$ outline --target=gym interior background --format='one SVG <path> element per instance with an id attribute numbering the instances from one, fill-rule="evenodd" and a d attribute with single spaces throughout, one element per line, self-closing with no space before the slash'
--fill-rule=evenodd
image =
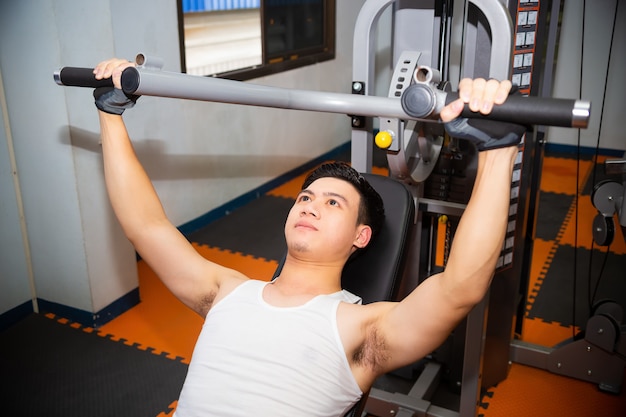
<path id="1" fill-rule="evenodd" d="M 167 71 L 182 70 L 178 3 L 172 0 L 133 1 L 113 0 L 96 2 L 45 0 L 37 2 L 1 2 L 0 7 L 0 98 L 2 106 L 0 160 L 0 325 L 3 330 L 35 311 L 50 312 L 86 325 L 103 325 L 139 303 L 139 285 L 136 255 L 117 223 L 106 198 L 99 147 L 97 116 L 89 89 L 61 88 L 53 83 L 52 71 L 64 66 L 90 67 L 106 57 L 117 56 L 132 59 L 139 52 L 163 58 Z M 225 216 L 239 200 L 249 198 L 269 183 L 288 178 L 289 173 L 345 145 L 350 139 L 350 122 L 345 115 L 291 111 L 143 96 L 127 122 L 138 152 L 173 223 L 182 226 Z M 607 156 L 624 157 L 626 140 L 621 123 L 626 91 L 621 70 L 626 67 L 626 25 L 626 8 L 613 1 L 589 2 L 569 0 L 562 7 L 558 53 L 553 73 L 553 97 L 589 99 L 594 105 L 589 128 L 578 132 L 574 129 L 546 128 L 547 146 L 560 152 L 593 154 L 597 147 Z M 351 91 L 354 24 L 363 0 L 336 0 L 335 57 L 315 64 L 256 78 L 250 82 L 279 87 L 338 92 Z M 384 62 L 391 36 L 379 29 L 376 47 Z M 382 80 L 390 75 L 383 65 L 379 75 Z M 392 24 L 388 16 L 382 16 L 382 27 Z M 379 95 L 386 95 L 386 85 Z M 623 238 L 617 229 L 616 239 Z"/>

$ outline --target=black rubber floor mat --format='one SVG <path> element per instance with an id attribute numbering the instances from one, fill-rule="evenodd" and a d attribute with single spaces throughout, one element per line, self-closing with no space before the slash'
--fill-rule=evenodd
<path id="1" fill-rule="evenodd" d="M 279 261 L 286 252 L 286 245 L 284 235 L 284 225 L 287 215 L 293 204 L 294 200 L 285 198 L 264 195 L 253 201 L 193 233 L 188 236 L 189 240 L 202 244 L 269 260 Z"/>
<path id="2" fill-rule="evenodd" d="M 548 241 L 556 239 L 575 197 L 568 195 L 542 191 L 539 196 L 539 208 L 540 214 L 536 219 L 536 238 Z"/>
<path id="3" fill-rule="evenodd" d="M 568 326 L 573 324 L 573 311 L 574 299 L 576 304 L 576 324 L 580 326 L 585 324 L 590 312 L 589 305 L 590 294 L 595 294 L 594 303 L 603 300 L 612 300 L 621 305 L 626 312 L 626 281 L 625 277 L 626 255 L 620 255 L 613 253 L 609 253 L 605 262 L 605 253 L 595 249 L 591 251 L 579 248 L 576 255 L 576 265 L 574 265 L 574 247 L 567 245 L 559 245 L 542 284 L 529 313 L 529 317 Z M 591 277 L 589 275 L 589 267 L 590 259 L 593 265 Z M 600 277 L 598 272 L 604 262 L 604 270 Z M 574 298 L 574 275 L 576 279 L 576 294 Z"/>
<path id="4" fill-rule="evenodd" d="M 109 339 L 37 314 L 33 314 L 0 334 L 0 374 L 2 378 L 2 388 L 0 392 L 0 414 L 4 416 L 19 417 L 61 416 L 66 417 L 134 416 L 149 417 L 168 412 L 170 404 L 178 398 L 187 369 L 186 364 Z"/>

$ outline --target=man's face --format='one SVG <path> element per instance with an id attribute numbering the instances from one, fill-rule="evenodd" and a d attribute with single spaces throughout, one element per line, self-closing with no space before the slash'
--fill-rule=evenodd
<path id="1" fill-rule="evenodd" d="M 366 239 L 363 244 L 362 229 L 370 227 L 357 224 L 360 196 L 354 187 L 346 181 L 334 178 L 320 178 L 312 183 L 308 188 L 300 192 L 293 207 L 290 211 L 285 226 L 285 235 L 290 252 L 294 255 L 321 261 L 345 260 L 352 251 L 355 245 L 359 247 L 366 245 L 369 240 L 369 234 L 366 230 Z"/>

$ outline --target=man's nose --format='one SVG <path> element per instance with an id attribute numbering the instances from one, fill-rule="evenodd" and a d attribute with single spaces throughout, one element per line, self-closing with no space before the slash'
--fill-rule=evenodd
<path id="1" fill-rule="evenodd" d="M 315 217 L 318 217 L 319 213 L 315 201 L 309 201 L 308 203 L 304 205 L 302 210 L 302 214 L 311 215 Z"/>

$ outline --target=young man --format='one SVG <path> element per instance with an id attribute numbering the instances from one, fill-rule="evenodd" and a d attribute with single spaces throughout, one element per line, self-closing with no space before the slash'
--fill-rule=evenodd
<path id="1" fill-rule="evenodd" d="M 368 201 L 378 201 L 359 174 L 339 166 L 329 166 L 330 172 L 319 172 L 305 184 L 286 220 L 285 227 L 288 254 L 279 278 L 271 283 L 251 280 L 237 271 L 220 266 L 201 257 L 169 221 L 147 175 L 135 156 L 121 113 L 134 104 L 134 98 L 128 98 L 119 90 L 121 71 L 131 64 L 126 60 L 113 59 L 99 64 L 93 71 L 97 79 L 112 77 L 117 89 L 95 90 L 100 120 L 106 184 L 113 208 L 126 234 L 142 257 L 176 296 L 205 319 L 189 368 L 176 413 L 177 417 L 200 416 L 342 416 L 367 391 L 378 376 L 421 359 L 438 347 L 455 327 L 484 296 L 489 286 L 505 235 L 512 172 L 520 134 L 496 143 L 479 140 L 479 166 L 472 196 L 457 230 L 445 271 L 426 280 L 401 302 L 385 302 L 360 305 L 347 302 L 341 291 L 341 272 L 346 261 L 353 252 L 368 245 L 382 213 L 376 207 L 367 214 Z M 460 99 L 448 105 L 440 114 L 442 121 L 455 124 L 465 102 L 472 110 L 489 113 L 493 105 L 504 102 L 512 85 L 508 81 L 463 80 L 459 86 Z"/>

